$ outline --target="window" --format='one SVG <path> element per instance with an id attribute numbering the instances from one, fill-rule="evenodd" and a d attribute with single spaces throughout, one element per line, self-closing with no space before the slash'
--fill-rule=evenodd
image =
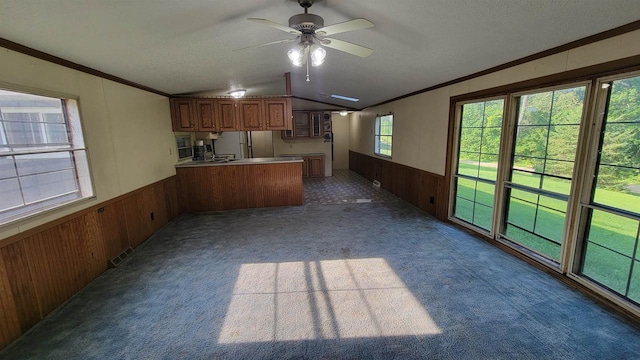
<path id="1" fill-rule="evenodd" d="M 639 239 L 640 219 L 640 120 L 640 75 L 602 82 L 598 93 L 602 116 L 598 119 L 599 133 L 594 137 L 598 143 L 593 149 L 598 149 L 597 158 L 589 177 L 593 180 L 588 193 L 589 197 L 582 205 L 586 227 L 579 259 L 579 274 L 640 305 L 640 243 Z"/>
<path id="2" fill-rule="evenodd" d="M 0 90 L 0 200 L 0 225 L 13 221 L 17 219 L 93 195 L 87 160 L 87 155 L 83 140 L 77 104 L 77 100 L 41 96 L 4 90 Z"/>
<path id="3" fill-rule="evenodd" d="M 456 170 L 453 176 L 453 187 L 454 191 L 453 202 L 453 217 L 491 232 L 493 220 L 494 199 L 498 165 L 504 102 L 503 98 L 496 100 L 464 104 L 459 107 L 459 113 L 458 156 Z"/>
<path id="4" fill-rule="evenodd" d="M 392 143 L 393 121 L 393 114 L 388 114 L 390 115 L 378 116 L 376 118 L 375 129 L 375 133 L 374 138 L 375 146 L 374 153 L 381 156 L 392 157 Z"/>
<path id="5" fill-rule="evenodd" d="M 191 144 L 191 135 L 177 135 L 176 137 L 178 156 L 178 160 L 191 159 L 193 156 L 193 148 Z"/>
<path id="6" fill-rule="evenodd" d="M 519 96 L 515 98 L 517 108 L 513 136 L 514 141 L 510 167 L 509 177 L 505 182 L 504 237 L 553 261 L 559 262 L 561 253 L 568 203 L 573 177 L 573 171 L 578 142 L 578 137 L 584 110 L 586 86 L 533 93 Z"/>
<path id="7" fill-rule="evenodd" d="M 482 234 L 486 235 L 568 276 L 636 313 L 640 312 L 640 71 L 598 78 L 594 76 L 581 82 L 509 94 L 497 100 L 482 99 L 462 101 L 456 104 L 451 170 L 449 219 Z"/>

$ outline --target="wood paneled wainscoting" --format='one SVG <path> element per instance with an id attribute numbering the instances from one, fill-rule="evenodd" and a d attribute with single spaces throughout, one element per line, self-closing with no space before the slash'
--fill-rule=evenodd
<path id="1" fill-rule="evenodd" d="M 304 204 L 302 174 L 303 161 L 297 162 L 265 164 L 231 165 L 183 167 L 176 168 L 179 189 L 181 212 L 186 213 L 264 207 L 287 206 L 299 206 Z"/>
<path id="2" fill-rule="evenodd" d="M 176 177 L 174 176 L 38 227 L 0 241 L 0 349 L 6 346 L 85 286 L 108 269 L 108 261 L 129 246 L 134 248 L 179 214 Z"/>
<path id="3" fill-rule="evenodd" d="M 446 221 L 447 215 L 446 201 L 447 196 L 444 192 L 444 176 L 396 163 L 380 158 L 370 156 L 349 150 L 349 168 L 367 179 L 371 181 L 376 180 L 380 181 L 382 188 L 421 209 L 442 221 Z"/>

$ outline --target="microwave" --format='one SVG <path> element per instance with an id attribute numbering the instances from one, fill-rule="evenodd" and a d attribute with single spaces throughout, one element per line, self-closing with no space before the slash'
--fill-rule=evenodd
<path id="1" fill-rule="evenodd" d="M 190 135 L 176 135 L 177 153 L 178 160 L 182 160 L 191 159 L 193 156 L 193 148 Z"/>

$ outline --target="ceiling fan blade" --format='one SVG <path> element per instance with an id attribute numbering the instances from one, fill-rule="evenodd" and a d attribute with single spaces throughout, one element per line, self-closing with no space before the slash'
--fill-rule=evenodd
<path id="1" fill-rule="evenodd" d="M 258 18 L 248 18 L 247 20 L 271 27 L 294 35 L 299 35 L 302 33 L 299 31 L 294 29 L 280 24 L 266 19 Z"/>
<path id="2" fill-rule="evenodd" d="M 373 49 L 372 49 L 341 40 L 325 38 L 321 40 L 322 45 L 331 48 L 364 58 L 369 56 L 373 53 Z"/>
<path id="3" fill-rule="evenodd" d="M 327 36 L 344 32 L 374 27 L 374 24 L 368 20 L 360 18 L 336 24 L 327 26 L 316 30 L 316 34 L 320 36 Z"/>
<path id="4" fill-rule="evenodd" d="M 275 41 L 267 43 L 260 44 L 238 49 L 234 49 L 233 51 L 240 51 L 255 48 L 271 45 L 283 43 L 287 43 L 296 41 L 298 39 L 296 38 L 292 39 L 287 39 Z"/>

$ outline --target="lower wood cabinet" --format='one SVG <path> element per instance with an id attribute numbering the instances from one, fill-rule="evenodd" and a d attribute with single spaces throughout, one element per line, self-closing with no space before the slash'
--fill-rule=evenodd
<path id="1" fill-rule="evenodd" d="M 176 168 L 179 193 L 179 203 L 183 213 L 249 208 L 283 206 L 300 206 L 304 203 L 302 178 L 300 172 L 300 162 L 290 162 L 286 163 L 270 163 L 238 165 L 197 166 Z"/>
<path id="2" fill-rule="evenodd" d="M 309 157 L 307 161 L 308 165 L 308 176 L 311 177 L 324 177 L 324 157 L 318 156 L 312 156 L 314 157 Z"/>
<path id="3" fill-rule="evenodd" d="M 320 178 L 324 177 L 324 155 L 314 155 L 312 156 L 302 156 L 304 161 L 303 168 L 302 173 L 303 171 L 303 177 Z"/>

